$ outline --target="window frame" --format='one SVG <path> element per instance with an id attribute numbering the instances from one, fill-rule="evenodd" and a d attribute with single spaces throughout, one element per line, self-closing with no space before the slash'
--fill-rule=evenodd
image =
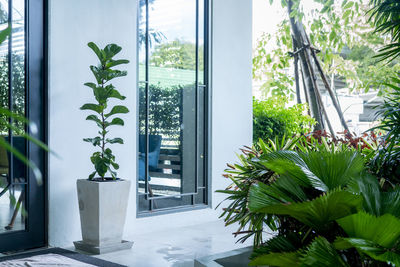
<path id="1" fill-rule="evenodd" d="M 212 28 L 212 0 L 194 0 L 196 3 L 196 81 L 195 85 L 196 89 L 196 133 L 198 128 L 199 108 L 198 104 L 199 100 L 198 93 L 200 87 L 204 87 L 204 124 L 203 128 L 204 148 L 204 167 L 202 180 L 204 178 L 204 202 L 197 204 L 193 202 L 197 193 L 197 187 L 196 192 L 188 194 L 181 194 L 170 197 L 192 195 L 192 204 L 188 205 L 171 207 L 159 209 L 152 209 L 152 202 L 154 198 L 149 199 L 146 194 L 146 200 L 150 202 L 150 209 L 145 211 L 139 211 L 139 157 L 137 156 L 136 161 L 137 166 L 135 184 L 136 182 L 136 214 L 137 218 L 144 217 L 195 210 L 208 208 L 212 207 L 211 158 L 211 79 L 211 68 Z M 149 87 L 149 79 L 148 75 L 149 63 L 149 44 L 148 35 L 149 15 L 148 8 L 149 0 L 144 0 L 146 4 L 146 40 L 145 51 L 146 55 L 145 74 L 145 81 L 141 81 L 139 77 L 139 70 L 140 26 L 140 11 L 141 13 L 140 1 L 137 1 L 137 58 L 136 62 L 137 70 L 137 79 L 136 92 L 137 98 L 136 119 L 137 117 L 136 129 L 139 129 L 140 119 L 139 121 L 140 107 L 139 103 L 140 95 L 140 84 L 145 84 Z M 200 27 L 204 27 L 204 84 L 199 84 L 199 31 Z M 199 25 L 199 1 L 204 1 L 204 25 Z M 136 139 L 136 154 L 138 156 L 140 130 L 137 130 Z M 198 155 L 198 135 L 195 143 L 196 155 Z M 196 174 L 195 182 L 198 184 L 198 170 Z M 196 160 L 195 165 L 196 171 L 198 167 L 198 160 Z M 148 167 L 146 162 L 146 172 L 145 176 L 147 177 Z M 147 178 L 144 185 L 147 189 Z M 162 201 L 162 197 L 157 201 Z"/>

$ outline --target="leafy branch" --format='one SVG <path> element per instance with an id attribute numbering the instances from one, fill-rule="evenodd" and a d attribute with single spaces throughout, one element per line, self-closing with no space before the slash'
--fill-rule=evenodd
<path id="1" fill-rule="evenodd" d="M 80 109 L 83 110 L 89 110 L 95 113 L 87 116 L 86 120 L 93 121 L 99 127 L 98 136 L 91 138 L 84 138 L 83 140 L 90 143 L 94 146 L 100 148 L 100 151 L 95 152 L 91 157 L 91 161 L 94 165 L 95 169 L 89 176 L 89 180 L 92 180 L 97 173 L 104 182 L 107 171 L 111 174 L 112 179 L 116 179 L 116 172 L 119 168 L 111 149 L 106 146 L 110 144 L 124 144 L 123 139 L 118 137 L 110 139 L 106 136 L 109 132 L 108 127 L 116 125 L 123 126 L 124 122 L 122 118 L 112 116 L 119 114 L 125 114 L 129 112 L 128 108 L 122 105 L 118 105 L 108 108 L 108 101 L 112 98 L 121 100 L 125 100 L 125 96 L 121 95 L 119 91 L 109 82 L 116 78 L 128 75 L 126 71 L 111 69 L 116 66 L 129 63 L 129 61 L 124 59 L 114 60 L 114 56 L 118 54 L 123 48 L 115 44 L 109 44 L 103 50 L 91 41 L 88 45 L 97 56 L 100 62 L 98 66 L 89 66 L 96 80 L 96 83 L 89 82 L 84 84 L 93 90 L 93 94 L 97 102 L 84 104 Z"/>

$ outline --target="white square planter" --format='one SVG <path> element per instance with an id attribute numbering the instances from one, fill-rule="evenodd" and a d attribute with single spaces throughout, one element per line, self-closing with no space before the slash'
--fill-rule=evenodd
<path id="1" fill-rule="evenodd" d="M 79 179 L 77 183 L 78 198 L 82 233 L 82 241 L 73 242 L 77 249 L 96 254 L 100 254 L 113 251 L 132 248 L 133 242 L 123 241 L 122 238 L 125 222 L 130 188 L 130 181 L 122 180 L 100 182 L 96 181 L 90 181 L 86 179 Z"/>

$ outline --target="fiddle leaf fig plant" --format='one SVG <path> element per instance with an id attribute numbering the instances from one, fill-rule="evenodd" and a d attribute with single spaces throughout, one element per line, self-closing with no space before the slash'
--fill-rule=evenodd
<path id="1" fill-rule="evenodd" d="M 108 137 L 109 127 L 117 125 L 124 126 L 124 120 L 114 115 L 129 113 L 128 107 L 121 105 L 109 106 L 109 100 L 113 98 L 120 100 L 125 100 L 125 96 L 121 95 L 119 91 L 109 82 L 116 78 L 128 75 L 126 71 L 112 69 L 118 65 L 130 63 L 125 59 L 112 59 L 123 49 L 115 44 L 109 44 L 104 49 L 100 49 L 95 43 L 91 42 L 88 45 L 98 57 L 100 63 L 96 66 L 89 66 L 95 78 L 96 83 L 90 82 L 83 84 L 93 90 L 93 94 L 97 103 L 86 103 L 79 109 L 92 111 L 94 114 L 87 116 L 86 120 L 93 121 L 99 127 L 98 136 L 82 139 L 86 142 L 89 142 L 94 146 L 99 148 L 99 151 L 94 152 L 91 157 L 91 161 L 94 165 L 95 171 L 89 175 L 89 180 L 93 180 L 97 173 L 103 182 L 107 173 L 111 174 L 112 179 L 117 179 L 117 175 L 116 171 L 120 167 L 115 161 L 115 157 L 112 151 L 108 146 L 112 144 L 124 144 L 123 139 L 118 137 L 112 138 Z"/>

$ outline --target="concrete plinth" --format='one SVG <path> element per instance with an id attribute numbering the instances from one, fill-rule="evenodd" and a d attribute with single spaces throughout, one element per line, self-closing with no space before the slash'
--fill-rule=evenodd
<path id="1" fill-rule="evenodd" d="M 122 242 L 104 245 L 100 246 L 96 246 L 91 244 L 86 243 L 83 241 L 75 241 L 74 244 L 75 248 L 82 251 L 97 255 L 105 253 L 129 249 L 133 246 L 133 242 L 123 240 Z"/>

